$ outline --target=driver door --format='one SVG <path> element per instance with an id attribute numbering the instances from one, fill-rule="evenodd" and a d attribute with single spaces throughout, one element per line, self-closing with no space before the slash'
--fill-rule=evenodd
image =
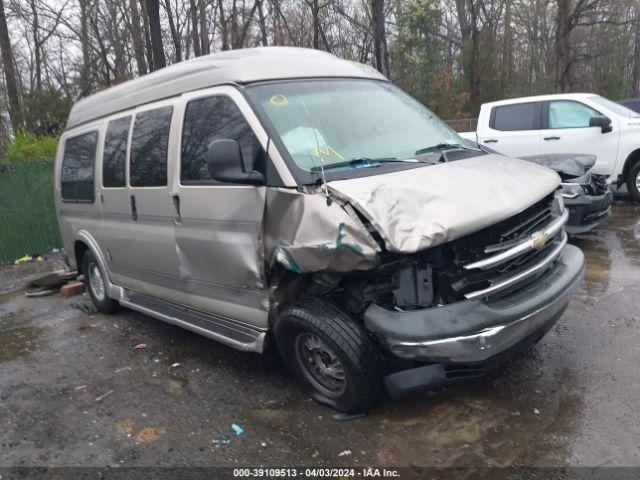
<path id="1" fill-rule="evenodd" d="M 541 154 L 570 153 L 596 155 L 597 159 L 592 172 L 610 175 L 614 169 L 618 146 L 617 123 L 612 119 L 613 132 L 603 133 L 600 127 L 589 127 L 590 117 L 602 114 L 596 110 L 580 102 L 572 100 L 554 100 L 543 103 L 543 130 L 541 130 Z"/>

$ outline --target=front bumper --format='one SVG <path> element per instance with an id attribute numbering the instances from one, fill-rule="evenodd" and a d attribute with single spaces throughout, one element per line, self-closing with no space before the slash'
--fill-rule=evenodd
<path id="1" fill-rule="evenodd" d="M 584 256 L 579 248 L 567 245 L 552 267 L 533 283 L 513 293 L 495 300 L 471 299 L 448 305 L 413 311 L 390 311 L 373 304 L 364 312 L 365 326 L 377 336 L 385 349 L 394 356 L 406 359 L 446 364 L 484 362 L 520 343 L 542 329 L 550 328 L 566 309 L 570 297 L 579 286 L 584 274 Z"/>
<path id="2" fill-rule="evenodd" d="M 611 212 L 611 205 L 613 201 L 613 192 L 608 188 L 606 193 L 602 195 L 581 195 L 575 198 L 565 198 L 564 201 L 566 207 L 569 212 L 569 218 L 565 226 L 565 230 L 570 234 L 574 235 L 588 232 L 610 216 Z"/>

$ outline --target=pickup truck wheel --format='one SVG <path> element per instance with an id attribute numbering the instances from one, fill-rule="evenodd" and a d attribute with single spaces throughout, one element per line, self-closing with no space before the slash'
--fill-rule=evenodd
<path id="1" fill-rule="evenodd" d="M 628 174 L 626 183 L 628 192 L 636 201 L 640 201 L 640 161 L 637 161 L 631 168 Z"/>
<path id="2" fill-rule="evenodd" d="M 382 395 L 382 358 L 379 350 L 365 330 L 348 315 L 330 302 L 317 298 L 305 298 L 285 310 L 275 322 L 274 332 L 278 348 L 285 363 L 296 379 L 310 395 L 315 400 L 341 412 L 356 413 L 366 411 L 377 403 Z"/>
<path id="3" fill-rule="evenodd" d="M 86 289 L 95 307 L 102 313 L 110 314 L 116 311 L 119 305 L 117 302 L 107 296 L 105 278 L 107 277 L 100 267 L 92 252 L 88 249 L 83 258 L 82 267 L 82 271 L 85 277 L 85 281 Z"/>

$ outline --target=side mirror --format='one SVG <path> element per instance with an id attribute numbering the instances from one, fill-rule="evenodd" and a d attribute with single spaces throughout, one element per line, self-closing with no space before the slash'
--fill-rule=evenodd
<path id="1" fill-rule="evenodd" d="M 209 172 L 212 178 L 223 182 L 259 185 L 264 184 L 264 176 L 258 171 L 245 172 L 240 146 L 236 140 L 230 139 L 219 139 L 211 142 L 208 147 L 208 154 L 207 159 Z"/>
<path id="2" fill-rule="evenodd" d="M 611 119 L 603 114 L 598 116 L 591 116 L 589 123 L 589 127 L 600 127 L 602 133 L 607 133 L 612 131 Z"/>

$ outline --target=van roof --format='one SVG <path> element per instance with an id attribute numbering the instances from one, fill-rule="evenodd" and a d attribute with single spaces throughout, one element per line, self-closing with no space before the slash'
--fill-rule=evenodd
<path id="1" fill-rule="evenodd" d="M 118 85 L 80 100 L 72 107 L 67 123 L 67 130 L 87 122 L 141 105 L 155 101 L 179 95 L 185 92 L 223 84 L 243 84 L 258 81 L 318 77 L 347 77 L 385 79 L 380 73 L 367 65 L 340 59 L 329 53 L 311 49 L 288 47 L 258 47 L 211 54 L 184 61 Z"/>

